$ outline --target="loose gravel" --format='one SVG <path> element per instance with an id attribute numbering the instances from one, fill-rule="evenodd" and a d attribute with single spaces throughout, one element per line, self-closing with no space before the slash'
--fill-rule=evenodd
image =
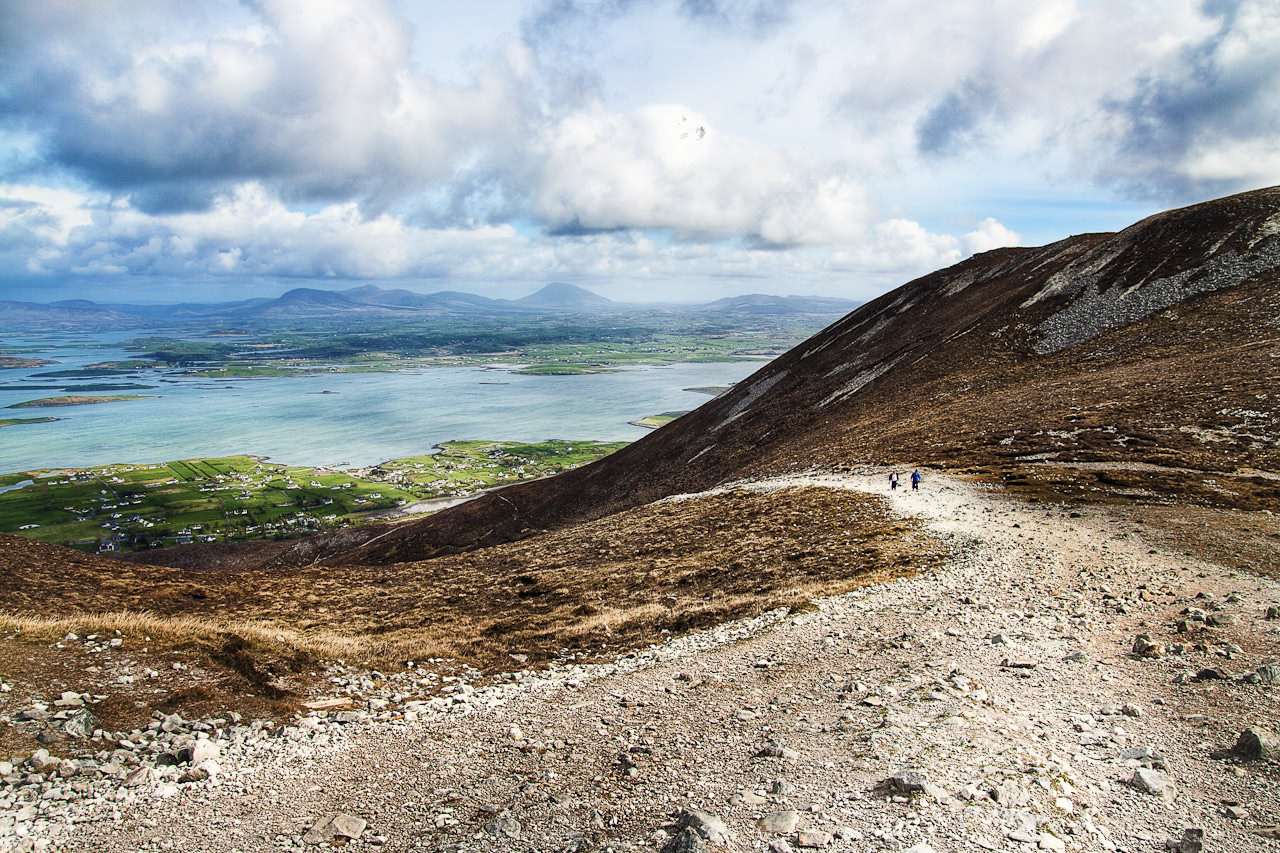
<path id="1" fill-rule="evenodd" d="M 1275 764 L 1232 751 L 1241 733 L 1252 726 L 1264 741 L 1276 730 L 1280 652 L 1278 584 L 1263 577 L 1225 570 L 1150 543 L 1125 511 L 1013 503 L 983 488 L 927 472 L 921 492 L 887 492 L 881 471 L 852 475 L 817 474 L 741 484 L 760 491 L 811 484 L 881 493 L 899 513 L 921 517 L 952 552 L 941 569 L 816 602 L 807 612 L 775 611 L 624 655 L 610 664 L 561 663 L 549 670 L 513 672 L 496 685 L 454 677 L 436 699 L 405 703 L 376 698 L 355 709 L 318 709 L 281 727 L 250 721 L 159 721 L 129 747 L 70 763 L 41 755 L 0 765 L 0 850 L 298 851 L 336 845 L 404 851 L 830 850 L 834 851 L 1087 850 L 1280 850 L 1280 775 Z"/>

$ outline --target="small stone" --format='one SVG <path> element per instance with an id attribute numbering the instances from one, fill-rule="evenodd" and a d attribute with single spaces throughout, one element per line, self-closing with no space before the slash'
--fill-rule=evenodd
<path id="1" fill-rule="evenodd" d="M 1141 707 L 1131 703 L 1123 705 L 1122 712 L 1123 715 L 1134 718 L 1140 718 L 1143 714 Z"/>
<path id="2" fill-rule="evenodd" d="M 1165 770 L 1165 756 L 1152 745 L 1143 745 L 1122 750 L 1119 756 L 1120 760 L 1131 766 L 1142 766 Z"/>
<path id="3" fill-rule="evenodd" d="M 1225 680 L 1230 680 L 1230 675 L 1220 668 L 1203 668 L 1192 677 L 1192 681 Z"/>
<path id="4" fill-rule="evenodd" d="M 1149 768 L 1137 768 L 1129 781 L 1130 785 L 1138 790 L 1169 800 L 1175 799 L 1176 794 L 1176 787 L 1170 778 L 1163 772 Z"/>
<path id="5" fill-rule="evenodd" d="M 775 741 L 769 741 L 765 746 L 755 753 L 755 757 L 764 758 L 781 758 L 788 761 L 795 761 L 799 759 L 799 753 Z"/>
<path id="6" fill-rule="evenodd" d="M 1049 833 L 1040 833 L 1037 840 L 1039 849 L 1043 850 L 1056 851 L 1056 853 L 1062 853 L 1066 848 L 1065 842 L 1061 839 L 1054 835 Z"/>
<path id="7" fill-rule="evenodd" d="M 191 747 L 188 760 L 192 764 L 198 764 L 213 759 L 217 759 L 220 754 L 220 749 L 217 743 L 209 739 L 197 740 Z"/>
<path id="8" fill-rule="evenodd" d="M 769 814 L 761 818 L 757 823 L 757 827 L 763 832 L 778 835 L 788 835 L 795 830 L 799 819 L 799 813 L 794 810 L 781 810 Z"/>
<path id="9" fill-rule="evenodd" d="M 363 818 L 343 813 L 339 813 L 332 818 L 333 836 L 350 839 L 358 839 L 367 827 L 367 823 Z"/>
<path id="10" fill-rule="evenodd" d="M 1015 807 L 1028 801 L 1028 793 L 1015 779 L 1005 779 L 990 790 L 990 797 L 1005 808 Z"/>
<path id="11" fill-rule="evenodd" d="M 832 840 L 831 834 L 824 831 L 816 830 L 798 832 L 796 842 L 798 846 L 804 848 L 822 848 L 828 846 Z"/>
<path id="12" fill-rule="evenodd" d="M 347 814 L 340 813 L 323 818 L 311 826 L 303 836 L 303 842 L 310 844 L 322 844 L 332 842 L 337 838 L 358 839 L 368 824 L 361 818 Z"/>
<path id="13" fill-rule="evenodd" d="M 706 812 L 695 810 L 683 810 L 677 820 L 677 827 L 682 830 L 691 828 L 703 838 L 711 843 L 726 847 L 731 846 L 731 838 L 723 821 L 716 815 Z"/>
<path id="14" fill-rule="evenodd" d="M 1203 839 L 1204 831 L 1200 828 L 1185 828 L 1181 839 L 1174 843 L 1174 850 L 1178 853 L 1202 853 L 1203 847 Z"/>
<path id="15" fill-rule="evenodd" d="M 41 748 L 32 753 L 28 761 L 28 763 L 34 771 L 39 772 L 43 769 L 48 766 L 57 764 L 57 759 L 52 758 L 48 750 Z"/>
<path id="16" fill-rule="evenodd" d="M 1225 808 L 1225 817 L 1234 820 L 1241 820 L 1246 819 L 1250 816 L 1250 812 L 1246 809 L 1237 805 L 1232 805 Z"/>
<path id="17" fill-rule="evenodd" d="M 661 849 L 661 853 L 700 853 L 706 849 L 706 840 L 694 829 L 687 827 L 680 831 L 665 843 Z"/>
<path id="18" fill-rule="evenodd" d="M 156 772 L 153 768 L 144 765 L 135 769 L 126 776 L 121 785 L 127 788 L 141 787 L 155 781 L 156 777 Z"/>
<path id="19" fill-rule="evenodd" d="M 1134 638 L 1132 649 L 1133 653 L 1144 658 L 1156 658 L 1163 657 L 1165 653 L 1165 648 L 1164 644 L 1153 641 L 1150 635 L 1143 633 Z"/>
<path id="20" fill-rule="evenodd" d="M 487 822 L 484 826 L 486 832 L 496 837 L 505 837 L 519 839 L 523 830 L 521 822 L 508 814 L 503 814 Z"/>
<path id="21" fill-rule="evenodd" d="M 1256 726 L 1247 729 L 1239 735 L 1232 750 L 1247 759 L 1275 761 L 1280 759 L 1280 740 L 1274 732 L 1262 727 Z"/>
<path id="22" fill-rule="evenodd" d="M 1221 613 L 1209 614 L 1205 621 L 1206 625 L 1213 627 L 1229 627 L 1233 626 L 1237 623 L 1238 618 L 1235 614 Z"/>
<path id="23" fill-rule="evenodd" d="M 1270 664 L 1259 667 L 1256 671 L 1245 676 L 1245 680 L 1255 684 L 1280 682 L 1280 665 Z"/>
<path id="24" fill-rule="evenodd" d="M 179 783 L 191 783 L 203 781 L 209 778 L 209 774 L 202 768 L 193 767 L 186 770 L 178 779 Z"/>
<path id="25" fill-rule="evenodd" d="M 63 723 L 61 730 L 73 738 L 86 739 L 92 737 L 97 721 L 93 714 L 83 707 L 73 712 Z"/>
<path id="26" fill-rule="evenodd" d="M 363 722 L 369 718 L 369 713 L 362 711 L 346 710 L 337 712 L 334 716 L 335 721 L 342 724 L 350 724 Z"/>
<path id="27" fill-rule="evenodd" d="M 888 779 L 884 780 L 880 785 L 890 787 L 898 793 L 905 793 L 922 792 L 929 783 L 927 775 L 924 771 L 915 769 L 905 769 L 898 772 Z"/>
<path id="28" fill-rule="evenodd" d="M 795 792 L 795 785 L 784 779 L 775 779 L 770 782 L 770 793 L 777 795 L 786 795 Z"/>

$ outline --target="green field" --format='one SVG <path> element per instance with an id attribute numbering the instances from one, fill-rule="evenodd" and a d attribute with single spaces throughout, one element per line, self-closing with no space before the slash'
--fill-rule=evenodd
<path id="1" fill-rule="evenodd" d="M 586 441 L 552 440 L 536 443 L 477 441 L 456 441 L 442 444 L 439 453 L 389 461 L 359 473 L 371 480 L 417 491 L 427 498 L 463 496 L 481 490 L 553 474 L 582 465 L 620 449 L 626 442 L 607 443 Z"/>
<path id="2" fill-rule="evenodd" d="M 476 492 L 577 467 L 622 447 L 625 443 L 550 441 L 530 444 L 474 441 L 445 443 L 438 453 L 389 461 L 371 468 L 348 471 L 279 465 L 249 456 L 183 460 L 151 465 L 112 465 L 83 469 L 0 474 L 0 491 L 0 533 L 12 533 L 47 542 L 91 549 L 112 541 L 122 551 L 203 541 L 240 541 L 284 538 L 352 525 L 420 501 L 468 496 Z"/>

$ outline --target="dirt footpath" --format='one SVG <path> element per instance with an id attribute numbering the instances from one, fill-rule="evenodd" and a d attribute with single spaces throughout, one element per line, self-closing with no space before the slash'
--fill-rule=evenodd
<path id="1" fill-rule="evenodd" d="M 918 494 L 905 487 L 890 495 L 878 472 L 864 476 L 820 475 L 747 484 L 762 491 L 809 484 L 882 493 L 898 512 L 920 516 L 952 548 L 953 558 L 939 570 L 818 602 L 814 611 L 725 626 L 623 659 L 611 676 L 524 680 L 499 707 L 460 703 L 461 711 L 430 719 L 349 727 L 341 743 L 258 768 L 227 768 L 221 785 L 103 807 L 58 847 L 79 850 L 283 851 L 336 843 L 316 823 L 343 814 L 366 822 L 351 846 L 391 850 L 652 850 L 700 845 L 674 823 L 684 810 L 707 813 L 711 848 L 784 851 L 801 846 L 839 851 L 1084 850 L 1155 851 L 1202 829 L 1205 851 L 1280 849 L 1265 833 L 1280 817 L 1277 767 L 1228 752 L 1246 727 L 1280 722 L 1280 685 L 1264 681 L 1280 654 L 1280 637 L 1264 614 L 1280 601 L 1278 583 L 1162 550 L 1120 511 L 1017 504 L 958 480 L 928 474 Z"/>

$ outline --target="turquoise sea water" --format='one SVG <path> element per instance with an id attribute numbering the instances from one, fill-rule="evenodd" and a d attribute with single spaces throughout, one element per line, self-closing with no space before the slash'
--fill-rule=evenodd
<path id="1" fill-rule="evenodd" d="M 23 349 L 26 356 L 54 359 L 60 364 L 38 368 L 0 371 L 0 417 L 58 416 L 62 421 L 0 428 L 0 473 L 49 468 L 164 461 L 191 457 L 254 454 L 292 465 L 371 464 L 388 459 L 426 453 L 437 443 L 458 438 L 533 441 L 554 438 L 581 440 L 635 440 L 649 432 L 626 422 L 665 411 L 693 409 L 710 399 L 704 394 L 682 390 L 691 386 L 726 385 L 743 379 L 761 366 L 759 362 L 714 363 L 635 368 L 615 373 L 578 376 L 520 376 L 508 366 L 435 368 L 393 373 L 331 374 L 251 380 L 213 380 L 179 376 L 176 371 L 154 371 L 92 380 L 46 378 L 37 374 L 132 357 L 116 345 L 134 333 L 5 340 L 6 347 Z M 92 383 L 142 383 L 156 388 L 85 393 L 158 395 L 155 399 L 55 408 L 2 410 L 13 403 L 67 393 L 59 390 L 27 390 L 24 386 Z M 102 348 L 84 349 L 87 340 Z"/>

